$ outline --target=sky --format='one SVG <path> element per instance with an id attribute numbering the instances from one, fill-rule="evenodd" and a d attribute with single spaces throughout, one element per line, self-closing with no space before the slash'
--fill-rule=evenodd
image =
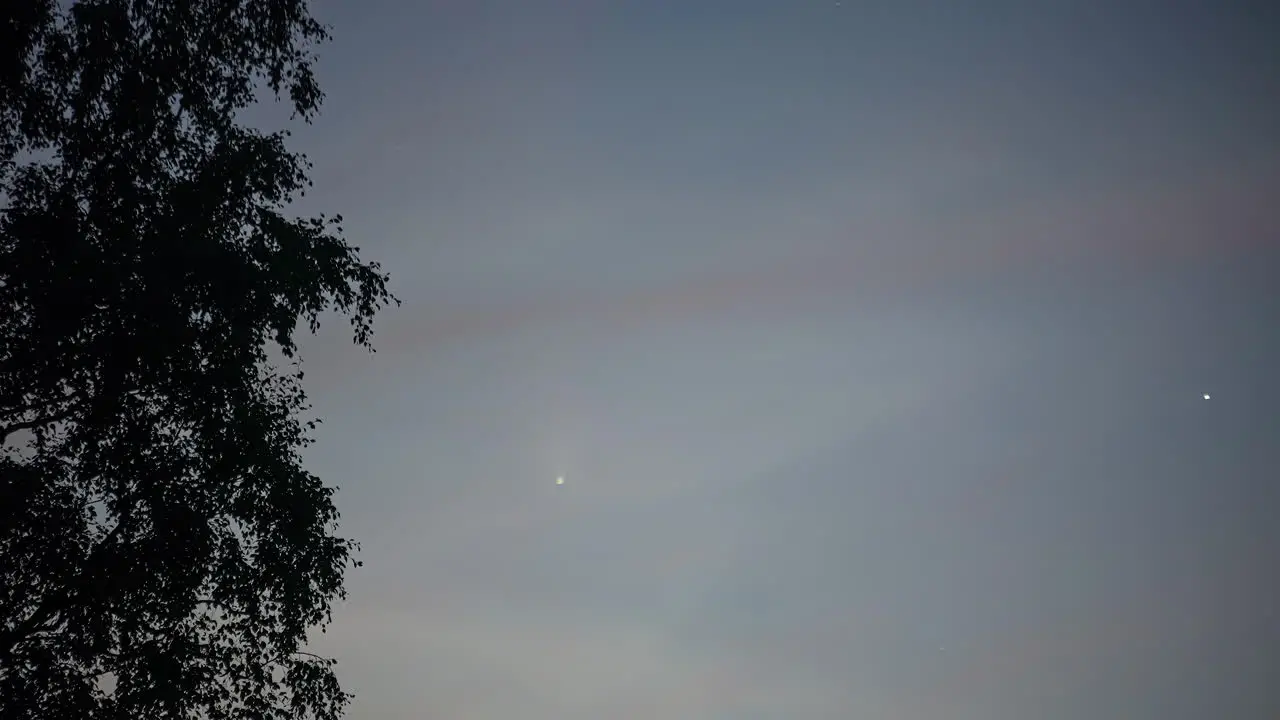
<path id="1" fill-rule="evenodd" d="M 314 15 L 334 28 L 317 68 L 328 98 L 319 120 L 293 137 L 314 163 L 315 187 L 298 211 L 342 213 L 350 241 L 387 268 L 403 305 L 380 315 L 374 356 L 356 349 L 339 321 L 303 346 L 309 391 L 322 424 L 307 462 L 339 491 L 342 532 L 363 544 L 345 601 L 315 647 L 337 658 L 354 720 L 851 719 L 1276 718 L 1280 713 L 1280 523 L 1280 380 L 1280 294 L 1268 287 L 1280 268 L 1280 5 L 1264 2 L 1155 1 L 553 0 L 314 1 Z"/>

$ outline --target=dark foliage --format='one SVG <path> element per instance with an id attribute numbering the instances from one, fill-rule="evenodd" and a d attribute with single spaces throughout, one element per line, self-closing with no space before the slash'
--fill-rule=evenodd
<path id="1" fill-rule="evenodd" d="M 309 121 L 322 98 L 310 68 L 313 46 L 327 37 L 302 0 L 83 0 L 65 8 L 51 0 L 0 2 L 0 444 L 0 718 L 338 718 L 347 701 L 326 659 L 302 653 L 308 630 L 326 624 L 354 547 L 336 533 L 332 491 L 299 462 L 311 428 L 294 353 L 294 327 L 334 308 L 352 319 L 355 341 L 368 347 L 372 317 L 392 299 L 377 264 L 361 262 L 334 220 L 290 218 L 285 206 L 307 186 L 305 159 L 286 149 L 284 134 L 264 134 L 238 124 L 235 116 L 266 86 Z"/>

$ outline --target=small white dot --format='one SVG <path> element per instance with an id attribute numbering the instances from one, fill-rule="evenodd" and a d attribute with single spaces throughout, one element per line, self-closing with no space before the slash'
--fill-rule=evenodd
<path id="1" fill-rule="evenodd" d="M 1208 400 L 1211 398 L 1210 394 L 1206 393 L 1202 395 L 1204 400 Z"/>
<path id="2" fill-rule="evenodd" d="M 556 484 L 559 485 L 563 485 L 565 482 L 565 478 L 562 476 L 556 478 Z"/>

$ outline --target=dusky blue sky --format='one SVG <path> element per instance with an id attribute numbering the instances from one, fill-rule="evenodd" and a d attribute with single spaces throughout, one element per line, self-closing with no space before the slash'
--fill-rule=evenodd
<path id="1" fill-rule="evenodd" d="M 344 533 L 362 541 L 364 567 L 349 574 L 350 598 L 316 646 L 338 657 L 356 720 L 884 718 L 1014 720 L 1273 718 L 1280 712 L 1280 528 L 1279 295 L 1272 284 L 1280 267 L 1280 7 L 1276 3 L 1187 1 L 525 0 L 318 2 L 314 12 L 335 30 L 318 67 L 329 98 L 319 122 L 294 136 L 315 163 L 315 190 L 298 209 L 343 213 L 351 240 L 388 268 L 404 305 L 381 316 L 375 357 L 358 353 L 335 322 L 306 346 L 307 381 L 323 425 L 309 463 L 340 490 Z"/>

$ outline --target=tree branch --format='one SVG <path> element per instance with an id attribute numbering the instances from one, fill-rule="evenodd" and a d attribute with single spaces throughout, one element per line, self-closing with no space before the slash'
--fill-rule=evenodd
<path id="1" fill-rule="evenodd" d="M 302 651 L 291 651 L 293 652 L 283 653 L 269 660 L 268 664 L 274 665 L 280 663 L 289 657 L 294 656 L 304 656 L 316 659 L 327 663 L 332 661 L 332 658 L 327 658 L 323 656 L 308 652 Z"/>
<path id="2" fill-rule="evenodd" d="M 6 397 L 3 404 L 0 404 L 0 415 L 7 416 L 21 415 L 39 409 L 58 404 L 84 399 L 84 392 L 80 390 L 70 390 L 62 387 L 63 396 L 31 403 L 24 403 L 16 399 L 26 393 L 14 394 L 12 399 Z"/>
<path id="3" fill-rule="evenodd" d="M 0 429 L 0 444 L 5 443 L 11 434 L 24 430 L 29 430 L 68 419 L 75 414 L 76 410 L 74 406 L 52 414 L 25 421 L 10 424 Z"/>
<path id="4" fill-rule="evenodd" d="M 41 630 L 57 613 L 70 607 L 83 585 L 84 579 L 82 577 L 70 585 L 65 586 L 59 591 L 48 594 L 32 614 L 8 631 L 0 631 L 0 660 L 6 660 L 12 657 L 13 648 L 28 639 L 33 633 Z M 120 535 L 130 516 L 122 517 L 107 535 L 90 551 L 84 566 L 88 566 L 97 561 L 99 554 Z"/>

